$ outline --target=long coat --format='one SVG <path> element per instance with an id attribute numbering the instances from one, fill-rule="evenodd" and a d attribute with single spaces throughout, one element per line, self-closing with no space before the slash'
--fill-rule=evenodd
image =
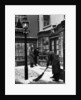
<path id="1" fill-rule="evenodd" d="M 52 65 L 52 73 L 54 74 L 59 73 L 60 69 L 60 64 L 59 57 L 53 53 L 52 53 L 48 55 L 47 67 L 48 65 Z"/>
<path id="2" fill-rule="evenodd" d="M 35 63 L 37 63 L 37 59 L 39 52 L 39 51 L 35 49 L 34 52 L 34 59 Z"/>
<path id="3" fill-rule="evenodd" d="M 31 61 L 29 62 L 34 64 L 34 53 L 31 51 L 29 55 L 30 60 Z"/>
<path id="4" fill-rule="evenodd" d="M 35 49 L 34 52 L 35 57 L 37 57 L 39 53 L 39 51 Z"/>

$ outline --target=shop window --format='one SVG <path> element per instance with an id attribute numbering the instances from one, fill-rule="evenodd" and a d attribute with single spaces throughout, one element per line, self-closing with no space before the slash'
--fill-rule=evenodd
<path id="1" fill-rule="evenodd" d="M 63 36 L 59 37 L 59 44 L 60 56 L 63 57 Z"/>
<path id="2" fill-rule="evenodd" d="M 49 38 L 48 37 L 44 37 L 44 41 L 43 44 L 45 48 L 44 47 L 44 51 L 49 52 Z"/>
<path id="3" fill-rule="evenodd" d="M 54 53 L 54 40 L 51 40 L 50 48 L 52 52 L 53 51 Z"/>
<path id="4" fill-rule="evenodd" d="M 59 44 L 57 44 L 56 47 L 56 49 L 59 49 Z"/>
<path id="5" fill-rule="evenodd" d="M 15 56 L 16 58 L 14 59 L 19 61 L 20 59 L 20 61 L 23 60 L 24 60 L 24 55 L 25 57 L 24 50 L 24 43 L 15 43 Z"/>
<path id="6" fill-rule="evenodd" d="M 52 51 L 54 51 L 54 45 L 52 45 Z"/>
<path id="7" fill-rule="evenodd" d="M 44 46 L 47 48 L 44 49 L 49 49 L 49 45 Z"/>
<path id="8" fill-rule="evenodd" d="M 59 50 L 61 50 L 61 44 L 59 44 Z"/>
<path id="9" fill-rule="evenodd" d="M 57 55 L 59 55 L 59 50 L 57 50 Z"/>
<path id="10" fill-rule="evenodd" d="M 56 44 L 58 45 L 59 44 L 59 40 L 56 40 Z"/>
<path id="11" fill-rule="evenodd" d="M 61 50 L 59 50 L 59 55 L 61 58 Z"/>
<path id="12" fill-rule="evenodd" d="M 40 38 L 38 41 L 38 43 L 39 51 L 43 53 L 44 52 L 48 52 L 49 50 L 49 38 L 47 37 L 42 37 L 44 38 Z"/>
<path id="13" fill-rule="evenodd" d="M 57 38 L 56 43 L 56 54 L 59 55 L 59 40 Z"/>
<path id="14" fill-rule="evenodd" d="M 27 54 L 29 57 L 30 48 L 30 44 L 28 42 L 27 44 Z"/>

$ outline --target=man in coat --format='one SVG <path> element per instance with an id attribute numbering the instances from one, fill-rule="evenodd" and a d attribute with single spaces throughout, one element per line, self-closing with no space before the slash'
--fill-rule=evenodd
<path id="1" fill-rule="evenodd" d="M 47 66 L 52 65 L 52 72 L 53 76 L 50 78 L 54 78 L 56 82 L 57 81 L 59 80 L 60 67 L 59 55 L 58 57 L 55 53 L 51 52 L 48 54 L 48 57 Z"/>
<path id="2" fill-rule="evenodd" d="M 29 56 L 30 58 L 30 66 L 33 67 L 35 66 L 33 66 L 34 64 L 34 54 L 33 50 L 34 52 L 33 48 L 31 48 Z"/>
<path id="3" fill-rule="evenodd" d="M 39 54 L 38 48 L 35 48 L 34 51 L 34 62 L 36 66 L 37 64 L 37 58 Z"/>

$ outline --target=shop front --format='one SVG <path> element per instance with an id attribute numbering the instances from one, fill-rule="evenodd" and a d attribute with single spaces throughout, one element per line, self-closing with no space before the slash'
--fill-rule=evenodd
<path id="1" fill-rule="evenodd" d="M 39 64 L 44 64 L 43 67 L 45 65 L 47 60 L 48 54 L 48 52 L 52 51 L 53 52 L 57 55 L 59 56 L 60 60 L 60 64 L 64 70 L 65 68 L 65 22 L 63 21 L 55 27 L 54 32 L 51 32 L 51 30 L 39 32 L 38 35 L 38 43 L 39 53 L 40 51 L 38 62 L 39 60 Z"/>
<path id="2" fill-rule="evenodd" d="M 63 65 L 63 37 L 60 37 L 59 34 L 56 36 L 51 36 L 50 39 L 50 51 L 54 52 L 56 55 L 59 55 L 61 65 L 62 63 Z"/>
<path id="3" fill-rule="evenodd" d="M 15 64 L 16 66 L 20 66 L 25 64 L 25 41 L 24 36 L 22 32 L 22 29 L 20 29 L 16 30 L 16 31 L 15 35 L 16 33 L 15 40 Z M 28 36 L 27 41 L 27 58 L 28 62 L 27 60 L 28 64 L 29 64 L 29 52 L 31 48 L 32 47 L 37 46 L 37 38 L 29 38 Z"/>
<path id="4" fill-rule="evenodd" d="M 50 51 L 54 52 L 57 56 L 58 54 L 60 59 L 60 64 L 64 70 L 65 66 L 65 30 L 64 23 L 65 22 L 61 23 L 56 27 L 55 32 L 54 34 L 51 34 L 49 40 L 50 38 Z"/>
<path id="5" fill-rule="evenodd" d="M 38 33 L 38 46 L 40 54 L 39 55 L 38 63 L 42 66 L 46 66 L 46 63 L 48 55 L 47 55 L 50 50 L 49 46 L 50 47 L 49 35 L 50 37 L 50 30 L 48 31 L 43 31 Z"/>

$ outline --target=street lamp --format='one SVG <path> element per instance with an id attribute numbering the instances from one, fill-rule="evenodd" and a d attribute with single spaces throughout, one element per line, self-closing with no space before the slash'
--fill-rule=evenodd
<path id="1" fill-rule="evenodd" d="M 28 72 L 27 59 L 27 44 L 26 46 L 27 40 L 27 36 L 28 32 L 29 22 L 28 21 L 24 21 L 23 23 L 22 21 L 23 33 L 25 37 L 25 80 L 29 79 L 28 78 Z"/>

